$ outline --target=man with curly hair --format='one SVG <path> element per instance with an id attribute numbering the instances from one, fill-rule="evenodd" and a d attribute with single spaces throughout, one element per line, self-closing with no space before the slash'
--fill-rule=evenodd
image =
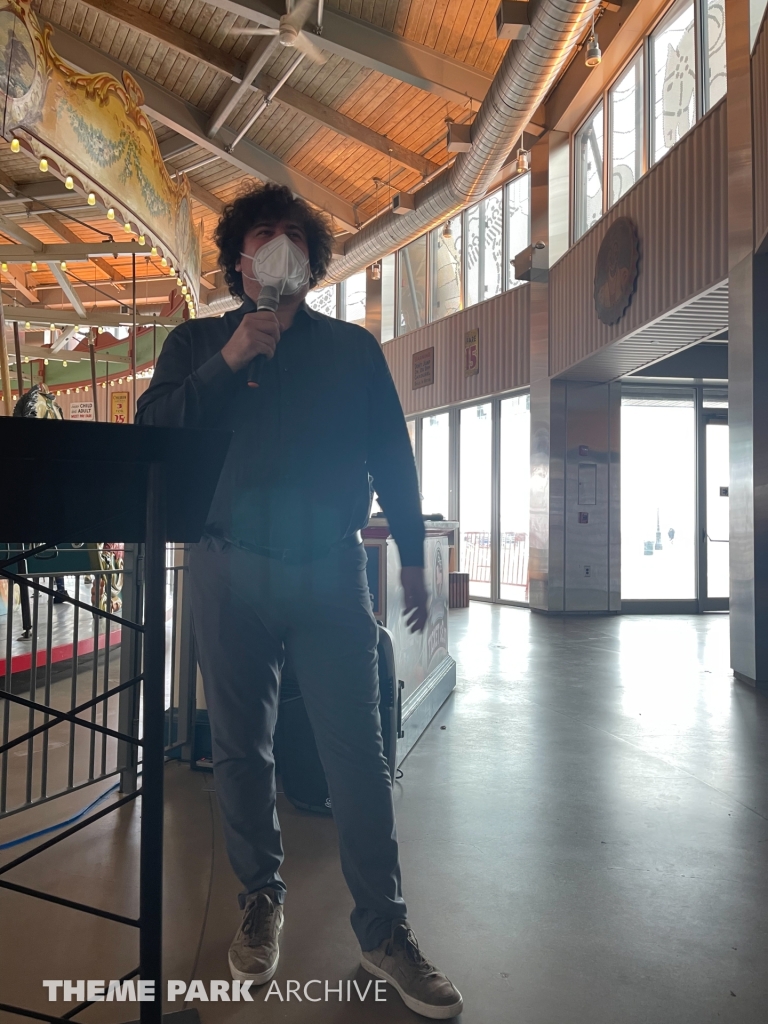
<path id="1" fill-rule="evenodd" d="M 378 704 L 377 636 L 365 571 L 366 557 L 360 534 L 370 512 L 372 487 L 379 495 L 400 553 L 407 622 L 412 631 L 422 630 L 428 614 L 423 562 L 424 533 L 414 460 L 400 403 L 379 343 L 361 327 L 321 315 L 304 303 L 307 290 L 322 281 L 330 263 L 332 236 L 326 220 L 283 186 L 263 185 L 246 192 L 225 208 L 216 232 L 222 270 L 230 290 L 243 304 L 222 317 L 187 322 L 168 335 L 149 388 L 139 402 L 136 422 L 169 426 L 221 427 L 234 433 L 202 539 L 189 559 L 192 611 L 212 734 L 215 783 L 230 861 L 242 884 L 242 922 L 228 952 L 232 977 L 261 984 L 271 979 L 277 967 L 286 886 L 279 872 L 284 854 L 276 812 L 273 743 L 281 669 L 287 656 L 298 679 L 326 775 L 338 832 L 342 869 L 355 903 L 351 918 L 365 970 L 392 983 L 411 1010 L 441 1020 L 462 1012 L 461 993 L 421 953 L 408 921 L 402 893 L 390 774 L 383 750 Z M 293 284 L 275 292 L 276 311 L 256 308 L 280 273 Z"/>

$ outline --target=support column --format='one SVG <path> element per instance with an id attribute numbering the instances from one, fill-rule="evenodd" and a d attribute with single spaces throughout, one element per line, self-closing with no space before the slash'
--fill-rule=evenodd
<path id="1" fill-rule="evenodd" d="M 529 566 L 529 601 L 531 609 L 546 612 L 564 611 L 564 525 L 565 385 L 549 378 L 549 305 L 548 282 L 531 282 L 528 286 L 530 290 L 530 346 L 531 468 Z M 531 149 L 531 242 L 549 245 L 550 189 L 549 140 L 545 138 Z"/>
<path id="2" fill-rule="evenodd" d="M 768 689 L 768 554 L 768 406 L 764 396 L 768 393 L 768 256 L 755 254 L 754 221 L 754 135 L 751 60 L 751 41 L 756 35 L 756 25 L 750 25 L 750 0 L 726 0 L 726 33 L 728 80 L 729 368 L 730 505 L 730 608 L 731 664 L 738 679 Z"/>

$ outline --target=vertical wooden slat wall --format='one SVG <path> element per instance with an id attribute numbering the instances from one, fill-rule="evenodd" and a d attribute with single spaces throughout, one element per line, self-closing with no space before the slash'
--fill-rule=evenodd
<path id="1" fill-rule="evenodd" d="M 768 21 L 764 20 L 752 55 L 753 121 L 754 195 L 755 241 L 756 246 L 762 246 L 768 239 Z"/>
<path id="2" fill-rule="evenodd" d="M 722 101 L 699 122 L 678 145 L 645 175 L 550 271 L 550 375 L 561 373 L 603 347 L 617 341 L 728 277 L 727 227 L 727 101 Z M 596 316 L 593 293 L 595 260 L 602 240 L 613 221 L 628 215 L 636 224 L 639 237 L 640 259 L 636 291 L 623 318 L 616 325 L 603 325 Z"/>
<path id="3" fill-rule="evenodd" d="M 385 343 L 383 348 L 406 415 L 423 412 L 524 386 L 529 383 L 529 287 L 521 285 L 496 297 Z M 412 388 L 412 354 L 434 346 L 434 384 L 416 389 Z M 465 377 L 464 352 L 466 334 L 475 328 L 479 330 L 479 372 L 473 376 Z"/>

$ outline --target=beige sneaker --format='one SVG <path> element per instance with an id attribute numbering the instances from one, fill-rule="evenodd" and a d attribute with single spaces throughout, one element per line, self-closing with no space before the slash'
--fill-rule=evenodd
<path id="1" fill-rule="evenodd" d="M 231 944 L 228 959 L 232 978 L 238 980 L 249 980 L 258 985 L 268 982 L 275 973 L 279 958 L 279 939 L 284 917 L 282 905 L 275 900 L 273 890 L 265 889 L 247 896 L 242 923 Z"/>
<path id="2" fill-rule="evenodd" d="M 424 957 L 420 950 L 414 933 L 405 921 L 394 922 L 391 935 L 374 950 L 361 952 L 361 964 L 365 970 L 377 977 L 385 980 L 395 988 L 408 1008 L 426 1017 L 434 1019 L 450 1019 L 461 1013 L 463 1008 L 463 997 L 449 979 Z"/>

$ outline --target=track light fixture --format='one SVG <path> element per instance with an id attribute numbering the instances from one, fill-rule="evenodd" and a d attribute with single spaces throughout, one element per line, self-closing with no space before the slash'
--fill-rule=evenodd
<path id="1" fill-rule="evenodd" d="M 588 41 L 585 63 L 587 67 L 592 68 L 600 64 L 602 57 L 593 17 L 591 32 Z"/>

